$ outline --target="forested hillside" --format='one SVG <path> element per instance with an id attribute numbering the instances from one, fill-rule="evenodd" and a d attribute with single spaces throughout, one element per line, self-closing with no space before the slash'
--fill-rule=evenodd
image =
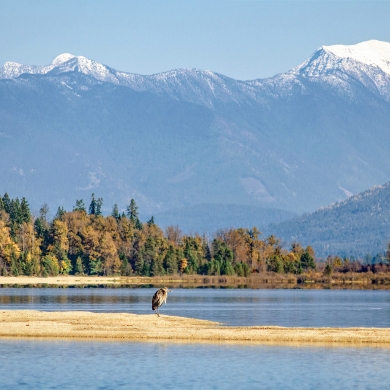
<path id="1" fill-rule="evenodd" d="M 378 186 L 353 196 L 344 201 L 332 205 L 279 224 L 269 226 L 266 231 L 278 235 L 287 243 L 296 240 L 305 244 L 310 243 L 316 251 L 317 256 L 324 257 L 334 254 L 341 256 L 354 256 L 361 259 L 368 255 L 373 256 L 384 251 L 390 241 L 390 181 L 382 186 Z"/>
<path id="2" fill-rule="evenodd" d="M 146 222 L 141 222 L 138 215 L 138 207 L 134 200 L 130 201 L 125 212 L 120 213 L 117 204 L 113 206 L 111 216 L 102 216 L 103 200 L 92 195 L 90 204 L 87 209 L 83 200 L 78 200 L 70 213 L 59 207 L 53 221 L 48 219 L 48 206 L 44 203 L 37 218 L 32 217 L 27 199 L 11 199 L 7 193 L 0 200 L 0 275 L 39 275 L 76 274 L 107 275 L 133 275 L 152 276 L 168 274 L 234 275 L 243 276 L 258 272 L 301 273 L 305 270 L 315 268 L 315 254 L 310 246 L 304 248 L 295 242 L 289 250 L 283 250 L 278 239 L 273 236 L 263 238 L 257 227 L 222 230 L 215 233 L 212 237 L 182 234 L 178 226 L 169 226 L 163 231 L 155 222 L 153 216 Z"/>

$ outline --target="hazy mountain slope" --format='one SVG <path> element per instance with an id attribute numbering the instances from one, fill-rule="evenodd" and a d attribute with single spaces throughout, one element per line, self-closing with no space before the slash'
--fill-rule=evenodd
<path id="1" fill-rule="evenodd" d="M 344 201 L 318 210 L 279 224 L 270 226 L 266 230 L 267 235 L 272 233 L 283 238 L 286 243 L 296 240 L 306 245 L 312 245 L 318 256 L 325 257 L 330 254 L 342 256 L 353 256 L 362 258 L 367 254 L 374 255 L 385 251 L 390 240 L 390 181 L 382 186 L 375 187 L 362 193 L 355 195 Z"/>
<path id="2" fill-rule="evenodd" d="M 170 226 L 179 226 L 183 233 L 187 233 L 212 234 L 222 228 L 238 228 L 240 227 L 251 228 L 255 226 L 262 229 L 271 223 L 276 223 L 294 218 L 295 214 L 287 211 L 270 208 L 264 208 L 253 206 L 227 204 L 223 205 L 217 204 L 198 204 L 198 205 L 161 212 L 154 215 L 155 220 L 158 225 L 163 228 Z M 144 219 L 148 220 L 151 215 L 143 215 Z"/>
<path id="3" fill-rule="evenodd" d="M 144 206 L 156 206 L 157 202 L 164 202 L 164 196 L 149 200 L 150 192 L 157 189 L 148 187 L 148 182 L 153 182 L 154 187 L 160 187 L 163 179 L 174 175 L 191 160 L 190 148 L 204 149 L 204 135 L 211 126 L 214 114 L 199 106 L 183 102 L 175 102 L 146 93 L 136 92 L 128 88 L 95 83 L 84 76 L 72 74 L 61 79 L 67 86 L 47 80 L 43 81 L 35 76 L 30 76 L 16 86 L 2 80 L 0 100 L 1 115 L 4 119 L 0 125 L 2 137 L 1 148 L 1 167 L 2 187 L 13 193 L 24 193 L 34 201 L 38 198 L 47 199 L 52 203 L 64 202 L 67 206 L 77 198 L 83 197 L 88 199 L 93 191 L 104 197 L 110 208 L 114 202 L 127 202 L 133 196 Z M 79 83 L 89 84 L 88 89 L 78 88 Z M 176 157 L 172 161 L 171 153 Z"/>
<path id="4" fill-rule="evenodd" d="M 284 209 L 296 212 L 310 211 L 390 179 L 390 119 L 388 53 L 389 43 L 370 41 L 354 46 L 325 46 L 316 51 L 308 60 L 289 72 L 266 80 L 239 81 L 208 71 L 181 69 L 150 76 L 137 75 L 118 71 L 83 57 L 63 54 L 44 67 L 7 63 L 0 71 L 0 191 L 9 191 L 12 196 L 27 196 L 35 208 L 45 201 L 56 207 L 59 203 L 70 209 L 77 197 L 87 200 L 92 192 L 103 197 L 105 210 L 109 212 L 114 202 L 118 202 L 122 210 L 133 196 L 144 213 L 156 213 L 205 203 L 243 205 Z"/>

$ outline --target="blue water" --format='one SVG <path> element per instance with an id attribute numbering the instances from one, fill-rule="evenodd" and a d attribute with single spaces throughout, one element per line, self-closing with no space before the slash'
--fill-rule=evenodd
<path id="1" fill-rule="evenodd" d="M 192 344 L 140 342 L 105 342 L 54 340 L 12 340 L 0 339 L 0 389 L 219 389 L 390 389 L 390 349 L 379 347 L 314 347 L 276 346 L 252 344 Z M 356 326 L 390 327 L 390 291 L 311 290 L 175 289 L 169 295 L 167 305 L 162 306 L 161 313 L 220 321 L 230 325 L 335 326 L 345 327 Z M 0 289 L 0 310 L 11 309 L 60 310 L 85 310 L 99 312 L 151 313 L 151 298 L 155 289 L 7 289 Z"/>
<path id="2" fill-rule="evenodd" d="M 222 322 L 228 325 L 264 325 L 329 327 L 390 327 L 390 291 L 332 290 L 263 290 L 241 289 L 175 289 L 169 294 L 167 304 L 161 307 L 162 314 L 199 318 Z M 156 289 L 91 289 L 59 289 L 9 288 L 0 290 L 0 310 L 9 309 L 28 309 L 53 311 L 64 310 L 77 310 L 103 312 L 121 312 L 151 314 L 151 298 Z"/>
<path id="3" fill-rule="evenodd" d="M 42 341 L 16 341 L 0 340 L 0 388 L 5 389 L 182 389 L 365 389 L 388 389 L 390 385 L 390 376 L 389 363 L 390 350 L 378 348 L 309 348 L 251 345 L 222 345 L 116 342 Z"/>

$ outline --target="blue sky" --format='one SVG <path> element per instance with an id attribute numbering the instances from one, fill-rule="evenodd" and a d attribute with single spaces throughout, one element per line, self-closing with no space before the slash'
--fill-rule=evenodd
<path id="1" fill-rule="evenodd" d="M 271 76 L 289 70 L 302 62 L 322 45 L 343 44 L 352 44 L 371 39 L 390 41 L 390 1 L 371 1 L 309 0 L 305 1 L 245 0 L 179 0 L 134 1 L 124 0 L 63 0 L 0 0 L 0 66 L 9 61 L 38 65 L 47 64 L 60 53 L 69 52 L 76 55 L 82 55 L 120 70 L 144 74 L 150 74 L 177 68 L 195 68 L 212 70 L 237 79 L 253 79 Z"/>

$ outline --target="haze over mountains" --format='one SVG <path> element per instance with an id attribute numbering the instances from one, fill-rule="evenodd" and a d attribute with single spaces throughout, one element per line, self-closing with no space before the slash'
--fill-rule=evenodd
<path id="1" fill-rule="evenodd" d="M 266 228 L 264 233 L 274 234 L 283 239 L 286 244 L 295 241 L 300 242 L 304 245 L 312 245 L 315 249 L 317 255 L 324 258 L 329 255 L 352 256 L 362 259 L 367 255 L 383 254 L 390 242 L 390 181 L 383 185 L 374 187 L 368 190 L 353 196 L 345 200 L 295 218 L 275 225 L 271 225 Z"/>
<path id="2" fill-rule="evenodd" d="M 286 211 L 285 220 L 293 214 L 311 211 L 390 180 L 390 43 L 369 41 L 352 46 L 323 46 L 299 66 L 286 73 L 267 79 L 240 81 L 209 71 L 183 69 L 147 76 L 121 72 L 83 57 L 63 53 L 46 66 L 35 66 L 7 63 L 0 70 L 0 189 L 14 196 L 26 196 L 36 209 L 44 202 L 69 209 L 82 197 L 88 205 L 91 193 L 104 198 L 104 206 L 109 213 L 115 201 L 122 209 L 134 197 L 143 213 L 162 216 L 202 204 L 215 204 L 215 215 L 228 204 L 231 209 L 247 207 L 247 215 L 255 216 L 254 207 L 260 212 L 264 208 L 279 209 L 278 218 Z M 253 225 L 265 226 L 258 216 L 253 218 Z M 231 226 L 240 224 L 232 210 Z M 205 221 L 198 229 L 210 230 Z"/>

